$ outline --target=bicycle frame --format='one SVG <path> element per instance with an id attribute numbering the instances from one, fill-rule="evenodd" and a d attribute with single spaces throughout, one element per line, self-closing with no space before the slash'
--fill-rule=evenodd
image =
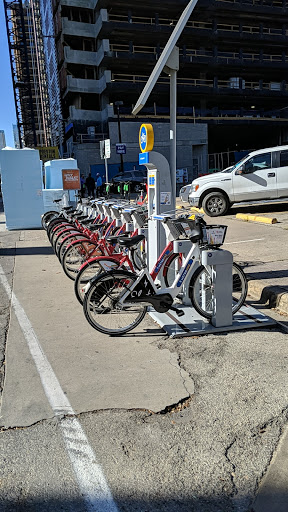
<path id="1" fill-rule="evenodd" d="M 124 306 L 128 306 L 133 304 L 133 302 L 147 302 L 152 304 L 161 301 L 163 295 L 169 295 L 174 300 L 181 291 L 186 280 L 190 280 L 194 272 L 194 267 L 196 263 L 200 261 L 201 255 L 201 250 L 198 244 L 193 244 L 182 264 L 182 265 L 171 287 L 166 288 L 159 290 L 156 286 L 151 275 L 149 273 L 147 268 L 144 268 L 139 274 L 136 281 L 132 285 L 123 295 L 119 300 L 119 303 Z M 158 271 L 159 272 L 164 262 L 164 260 Z M 172 241 L 167 247 L 172 243 Z"/>

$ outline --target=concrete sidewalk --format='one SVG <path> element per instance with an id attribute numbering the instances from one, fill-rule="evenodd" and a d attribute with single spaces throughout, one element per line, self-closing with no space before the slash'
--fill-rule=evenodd
<path id="1" fill-rule="evenodd" d="M 38 231 L 22 232 L 16 249 L 17 259 L 14 275 L 14 291 L 25 306 L 34 328 L 49 357 L 65 391 L 69 396 L 77 413 L 111 408 L 132 409 L 139 408 L 159 412 L 192 396 L 194 392 L 193 374 L 198 375 L 198 366 L 188 374 L 181 368 L 178 358 L 164 347 L 159 352 L 155 342 L 164 336 L 149 319 L 136 332 L 118 341 L 112 339 L 108 342 L 87 326 L 73 294 L 73 284 L 64 275 L 43 233 Z M 39 378 L 35 371 L 14 317 L 12 316 L 7 355 L 7 376 L 2 409 L 3 418 L 0 423 L 8 426 L 27 425 L 52 415 L 39 384 Z M 254 305 L 267 303 L 272 308 L 277 307 L 288 314 L 288 260 L 243 266 L 249 281 L 249 295 L 255 298 Z M 261 482 L 253 508 L 254 512 L 287 512 L 287 472 L 288 432 L 284 426 L 282 435 L 267 472 Z M 278 343 L 275 349 L 276 358 L 283 370 L 285 381 L 285 359 L 281 364 L 282 349 Z M 239 364 L 238 342 L 229 356 L 229 362 Z M 33 270 L 33 281 L 25 271 L 28 261 Z M 5 227 L 2 214 L 0 220 L 0 231 L 5 231 Z M 279 394 L 285 401 L 285 386 Z M 253 348 L 250 335 L 245 337 Z M 69 326 L 63 321 L 69 317 Z M 232 367 L 226 375 L 234 373 Z M 132 388 L 131 380 L 138 384 Z M 15 362 L 20 357 L 21 366 Z M 263 396 L 263 384 L 259 390 Z M 197 340 L 197 345 L 206 342 Z M 41 296 L 36 291 L 41 289 Z M 267 365 L 270 370 L 270 359 Z M 251 357 L 259 357 L 253 353 Z"/>

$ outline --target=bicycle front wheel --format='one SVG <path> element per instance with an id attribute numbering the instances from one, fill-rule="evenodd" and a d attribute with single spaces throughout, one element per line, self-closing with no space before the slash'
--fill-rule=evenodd
<path id="1" fill-rule="evenodd" d="M 135 248 L 131 250 L 131 257 L 133 264 L 134 268 L 137 270 L 142 270 L 144 265 L 146 265 L 147 261 L 147 255 L 145 251 L 145 247 L 144 243 L 142 249 L 139 243 L 138 246 Z"/>
<path id="2" fill-rule="evenodd" d="M 73 241 L 78 240 L 83 240 L 86 236 L 78 231 L 74 231 L 76 232 L 70 232 L 68 235 L 66 232 L 66 236 L 59 241 L 61 242 L 56 241 L 55 248 L 55 252 L 59 259 L 62 264 L 63 257 L 65 252 L 67 248 Z"/>
<path id="3" fill-rule="evenodd" d="M 125 292 L 130 288 L 137 278 L 137 276 L 128 271 L 118 270 L 114 270 L 93 279 L 87 292 L 84 297 L 83 306 L 85 317 L 92 327 L 100 332 L 111 335 L 122 335 L 134 329 L 143 319 L 147 311 L 147 306 L 140 304 L 135 304 L 127 306 L 120 304 L 119 301 Z"/>
<path id="4" fill-rule="evenodd" d="M 65 273 L 70 279 L 75 280 L 78 272 L 82 264 L 86 261 L 92 256 L 103 256 L 102 250 L 98 246 L 98 245 L 86 239 L 77 240 L 71 243 L 67 248 L 63 256 L 62 262 L 61 262 Z"/>
<path id="5" fill-rule="evenodd" d="M 166 287 L 171 287 L 182 265 L 182 255 L 180 254 L 175 253 L 170 255 L 163 268 L 163 276 Z"/>
<path id="6" fill-rule="evenodd" d="M 42 227 L 47 231 L 48 225 L 53 219 L 55 219 L 59 217 L 59 211 L 48 211 L 42 215 L 41 220 Z"/>
<path id="7" fill-rule="evenodd" d="M 192 276 L 189 287 L 189 295 L 193 306 L 200 315 L 208 319 L 211 319 L 213 314 L 214 290 L 210 275 L 208 271 L 204 266 L 200 266 Z M 235 314 L 241 307 L 244 303 L 247 295 L 248 286 L 246 277 L 242 269 L 235 263 L 233 263 L 232 270 L 232 314 Z"/>
<path id="8" fill-rule="evenodd" d="M 108 270 L 116 269 L 119 267 L 119 263 L 116 259 L 112 261 L 111 258 L 107 260 L 104 256 L 91 259 L 84 263 L 77 274 L 74 284 L 74 289 L 76 297 L 82 306 L 85 293 L 85 289 L 88 282 L 93 278 L 98 276 L 102 273 Z"/>

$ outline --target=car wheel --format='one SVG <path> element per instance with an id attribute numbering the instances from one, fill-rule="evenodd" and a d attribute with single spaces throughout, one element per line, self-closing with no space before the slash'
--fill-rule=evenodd
<path id="1" fill-rule="evenodd" d="M 223 215 L 226 213 L 229 207 L 229 202 L 226 196 L 224 195 L 220 192 L 212 192 L 208 194 L 207 194 L 204 199 L 202 205 L 204 211 L 207 215 L 211 217 L 215 217 Z"/>
<path id="2" fill-rule="evenodd" d="M 135 184 L 134 187 L 134 191 L 135 193 L 139 193 L 141 190 L 141 185 L 137 184 Z"/>

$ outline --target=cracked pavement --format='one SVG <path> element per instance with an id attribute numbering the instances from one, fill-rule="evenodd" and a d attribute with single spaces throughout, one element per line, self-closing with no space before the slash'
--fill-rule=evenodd
<path id="1" fill-rule="evenodd" d="M 171 340 L 161 332 L 149 317 L 132 333 L 119 339 L 107 338 L 93 331 L 87 324 L 73 295 L 73 283 L 65 277 L 54 255 L 46 250 L 44 234 L 40 231 L 21 233 L 0 233 L 1 246 L 0 261 L 9 282 L 24 307 L 47 356 L 103 469 L 119 511 L 140 512 L 192 512 L 247 512 L 251 510 L 256 490 L 270 462 L 287 421 L 288 397 L 287 374 L 288 345 L 286 336 L 277 326 L 273 328 Z M 80 495 L 59 429 L 60 419 L 55 418 L 46 398 L 23 336 L 10 309 L 8 298 L 1 286 L 1 337 L 2 363 L 1 368 L 6 374 L 0 421 L 0 511 L 84 511 L 85 507 Z M 15 270 L 13 251 L 16 243 L 17 248 Z M 5 343 L 8 321 L 9 325 L 7 347 Z"/>

